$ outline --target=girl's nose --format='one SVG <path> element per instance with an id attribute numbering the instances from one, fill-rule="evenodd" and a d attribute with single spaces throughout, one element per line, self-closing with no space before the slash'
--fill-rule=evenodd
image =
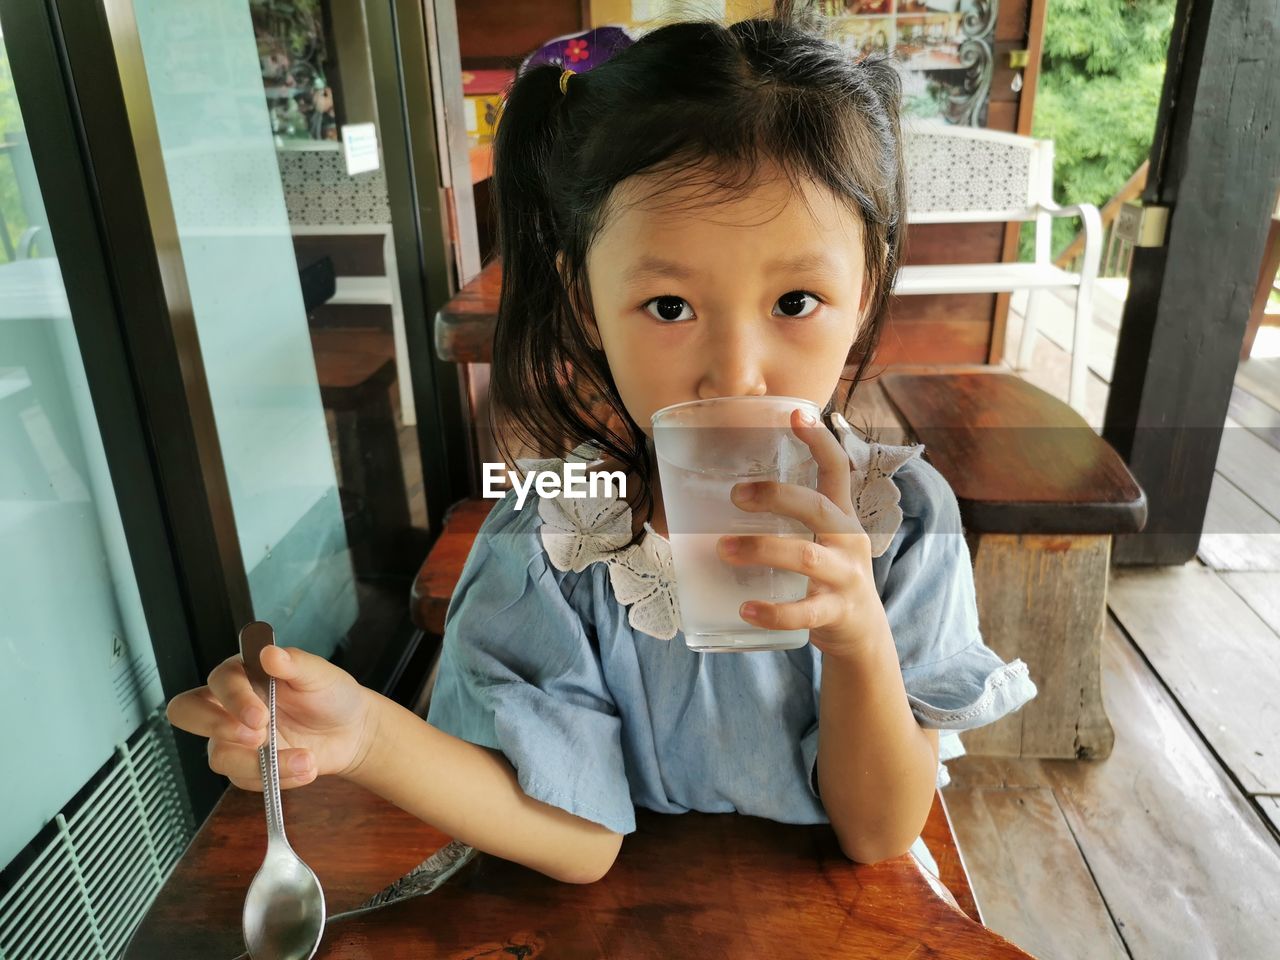
<path id="1" fill-rule="evenodd" d="M 747 337 L 731 334 L 722 334 L 707 344 L 707 351 L 702 376 L 697 389 L 698 399 L 708 399 L 730 396 L 761 396 L 767 394 L 768 390 L 762 359 Z"/>

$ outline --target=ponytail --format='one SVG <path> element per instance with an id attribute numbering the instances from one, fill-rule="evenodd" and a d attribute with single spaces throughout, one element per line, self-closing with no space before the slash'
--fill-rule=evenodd
<path id="1" fill-rule="evenodd" d="M 533 397 L 548 399 L 548 385 L 560 377 L 561 354 L 536 349 L 547 333 L 559 326 L 565 306 L 563 285 L 556 267 L 557 235 L 548 187 L 558 108 L 562 107 L 558 67 L 546 64 L 531 68 L 514 82 L 497 121 L 494 150 L 494 201 L 497 211 L 497 243 L 502 262 L 502 281 L 494 343 L 491 387 L 494 404 L 490 416 L 504 409 L 513 414 Z M 511 418 L 519 439 L 542 454 L 556 453 L 565 438 L 550 434 L 541 419 Z M 513 459 L 505 448 L 502 456 Z"/>

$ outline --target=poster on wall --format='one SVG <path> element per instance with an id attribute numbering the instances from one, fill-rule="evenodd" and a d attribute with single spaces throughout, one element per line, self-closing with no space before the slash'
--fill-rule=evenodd
<path id="1" fill-rule="evenodd" d="M 984 126 L 994 64 L 993 43 L 998 0 L 817 0 L 828 26 L 830 38 L 848 50 L 855 59 L 875 52 L 895 54 L 903 80 L 905 112 L 911 116 L 943 120 L 955 124 Z M 771 0 L 589 0 L 592 26 L 615 24 L 628 28 L 637 36 L 667 19 L 687 17 L 710 17 L 726 24 L 757 16 L 767 16 L 772 6 Z"/>
<path id="2" fill-rule="evenodd" d="M 998 0 L 823 0 L 821 5 L 832 27 L 832 37 L 856 57 L 876 53 L 895 53 L 903 77 L 905 113 L 912 116 L 942 119 L 956 124 L 984 126 L 993 67 L 993 36 Z"/>
<path id="3" fill-rule="evenodd" d="M 338 141 L 341 122 L 335 91 L 338 87 L 336 61 L 329 38 L 327 0 L 249 0 L 259 59 L 273 132 L 278 142 Z"/>

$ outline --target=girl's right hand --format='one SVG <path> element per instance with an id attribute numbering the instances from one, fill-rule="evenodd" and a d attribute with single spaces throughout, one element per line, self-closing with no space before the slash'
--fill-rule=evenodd
<path id="1" fill-rule="evenodd" d="M 322 774 L 350 775 L 364 759 L 373 736 L 373 695 L 349 674 L 322 658 L 297 648 L 265 647 L 260 658 L 266 673 L 276 679 L 277 740 L 282 789 L 303 786 Z M 208 739 L 209 767 L 243 789 L 261 791 L 262 785 L 257 750 L 266 741 L 268 716 L 266 704 L 254 693 L 239 654 L 218 665 L 210 675 L 208 685 L 181 693 L 168 704 L 167 715 L 172 725 Z"/>

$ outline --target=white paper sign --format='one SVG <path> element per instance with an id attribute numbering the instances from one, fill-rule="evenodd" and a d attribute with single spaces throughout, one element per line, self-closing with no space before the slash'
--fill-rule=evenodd
<path id="1" fill-rule="evenodd" d="M 380 165 L 376 128 L 374 123 L 344 124 L 341 131 L 348 175 L 353 175 L 378 169 Z"/>

